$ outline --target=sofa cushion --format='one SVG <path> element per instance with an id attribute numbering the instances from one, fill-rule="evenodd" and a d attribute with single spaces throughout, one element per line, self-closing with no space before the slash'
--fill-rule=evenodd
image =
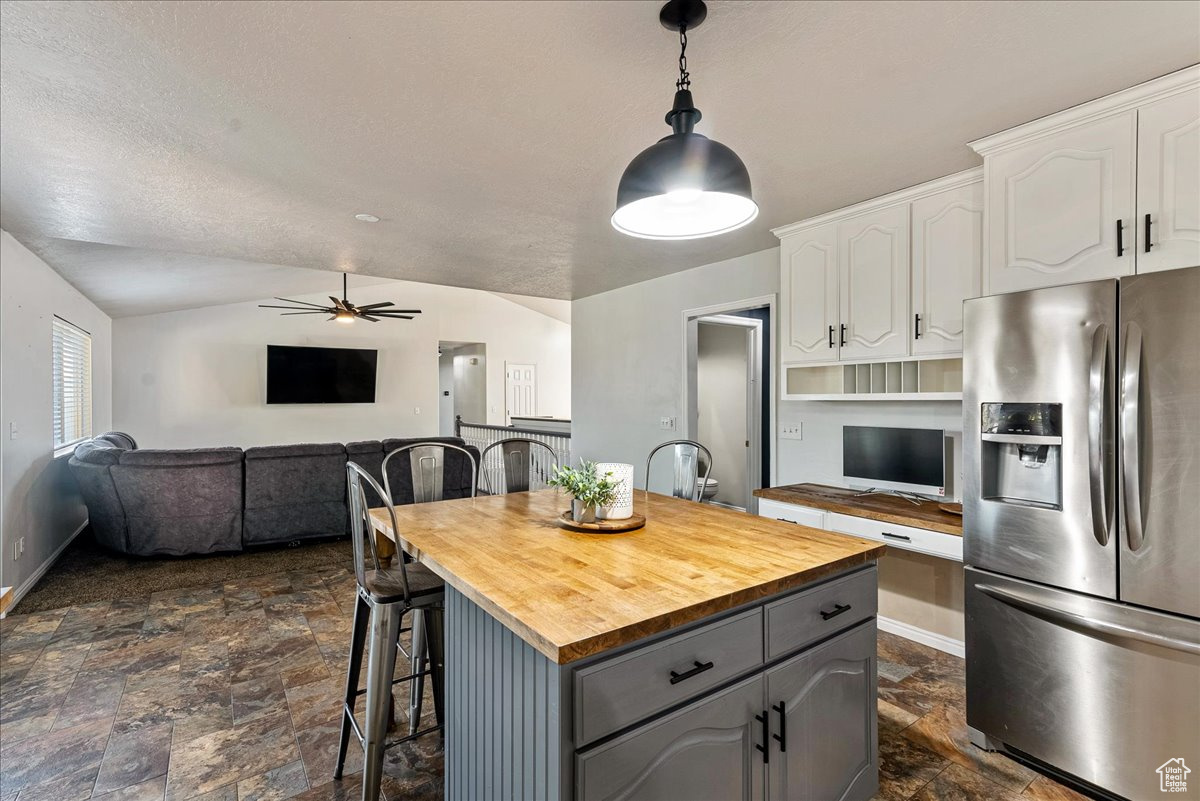
<path id="1" fill-rule="evenodd" d="M 110 465 L 118 463 L 123 449 L 113 444 L 109 441 L 95 439 L 81 442 L 74 450 L 73 459 L 83 464 L 100 465 Z"/>
<path id="2" fill-rule="evenodd" d="M 139 555 L 178 555 L 240 550 L 242 541 L 243 471 L 242 452 L 238 447 L 188 450 L 144 450 L 123 452 L 119 463 L 110 468 L 117 493 L 124 510 L 128 528 L 127 552 Z"/>
<path id="3" fill-rule="evenodd" d="M 247 449 L 245 456 L 245 511 L 243 537 L 245 544 L 285 542 L 316 536 L 341 536 L 349 530 L 346 503 L 346 450 L 340 443 L 259 447 Z"/>
<path id="4" fill-rule="evenodd" d="M 94 438 L 97 440 L 103 440 L 111 443 L 117 447 L 128 450 L 133 450 L 137 449 L 136 441 L 129 435 L 123 432 L 112 431 L 101 434 Z"/>
<path id="5" fill-rule="evenodd" d="M 110 469 L 119 459 L 120 451 L 113 447 L 98 447 L 89 442 L 80 444 L 68 463 L 88 510 L 88 522 L 94 538 L 101 545 L 110 549 L 123 552 L 127 547 L 127 526 L 124 510 L 117 494 Z"/>
<path id="6" fill-rule="evenodd" d="M 347 460 L 354 462 L 364 469 L 378 482 L 382 483 L 382 474 L 381 467 L 384 454 L 382 442 L 378 440 L 350 442 L 346 444 Z"/>

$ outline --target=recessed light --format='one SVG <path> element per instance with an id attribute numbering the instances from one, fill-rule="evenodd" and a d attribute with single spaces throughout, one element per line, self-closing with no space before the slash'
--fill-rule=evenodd
<path id="1" fill-rule="evenodd" d="M 372 223 L 376 223 L 380 221 L 379 217 L 375 215 L 366 213 L 354 214 L 355 219 L 362 222 Z"/>

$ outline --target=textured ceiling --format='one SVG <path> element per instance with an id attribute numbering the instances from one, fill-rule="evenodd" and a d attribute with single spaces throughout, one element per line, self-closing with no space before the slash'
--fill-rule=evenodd
<path id="1" fill-rule="evenodd" d="M 690 37 L 689 58 L 702 132 L 735 148 L 749 168 L 762 214 L 752 225 L 732 235 L 682 244 L 634 240 L 608 226 L 618 177 L 631 157 L 669 131 L 661 120 L 671 101 L 677 44 L 657 23 L 658 2 L 406 2 L 402 3 L 134 2 L 47 3 L 6 0 L 0 6 L 0 223 L 86 291 L 170 293 L 209 273 L 231 283 L 242 263 L 324 269 L 556 298 L 576 297 L 773 246 L 770 228 L 974 165 L 967 141 L 1200 61 L 1200 4 L 1192 2 L 789 3 L 712 1 L 707 22 Z M 378 224 L 356 222 L 358 211 L 380 216 Z M 239 291 L 211 286 L 212 298 Z"/>

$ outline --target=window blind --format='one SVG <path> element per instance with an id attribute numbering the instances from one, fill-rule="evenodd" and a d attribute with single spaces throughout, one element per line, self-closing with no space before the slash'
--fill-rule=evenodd
<path id="1" fill-rule="evenodd" d="M 53 317 L 53 444 L 56 449 L 82 440 L 92 435 L 91 344 L 91 334 L 58 317 Z"/>

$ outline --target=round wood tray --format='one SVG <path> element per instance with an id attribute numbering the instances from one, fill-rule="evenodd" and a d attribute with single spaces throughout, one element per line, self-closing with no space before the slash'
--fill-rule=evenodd
<path id="1" fill-rule="evenodd" d="M 954 515 L 963 516 L 962 504 L 939 503 L 938 508 L 943 511 Z"/>
<path id="2" fill-rule="evenodd" d="M 588 523 L 578 523 L 574 521 L 570 510 L 562 513 L 557 521 L 559 526 L 569 530 L 591 533 L 617 533 L 635 530 L 645 526 L 646 518 L 642 515 L 634 513 L 630 518 L 619 520 L 598 520 Z"/>

